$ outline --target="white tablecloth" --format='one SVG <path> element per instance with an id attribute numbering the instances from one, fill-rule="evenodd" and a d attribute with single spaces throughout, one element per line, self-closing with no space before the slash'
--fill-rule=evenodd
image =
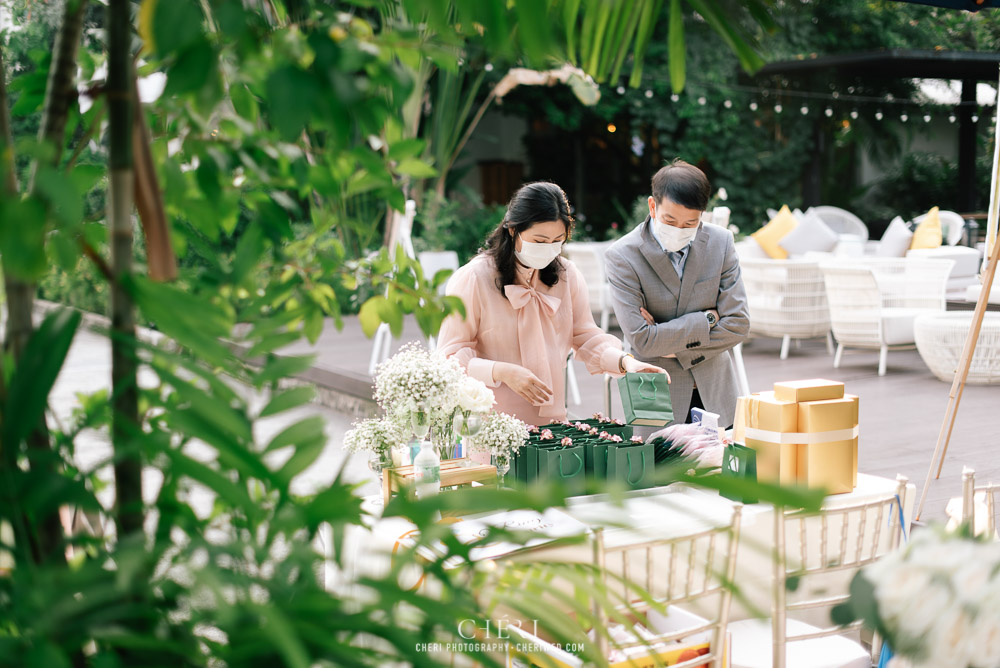
<path id="1" fill-rule="evenodd" d="M 677 537 L 711 527 L 726 526 L 731 520 L 734 503 L 712 491 L 681 484 L 629 492 L 619 504 L 604 494 L 571 498 L 566 509 L 550 512 L 555 521 L 564 514 L 566 528 L 578 523 L 586 528 L 604 527 L 606 546 L 635 544 L 654 539 Z M 769 503 L 744 505 L 738 549 L 736 583 L 747 603 L 734 598 L 731 620 L 754 616 L 754 609 L 767 613 L 772 602 L 774 509 Z M 404 518 L 377 519 L 369 530 L 354 528 L 346 541 L 348 578 L 361 574 L 377 576 L 388 571 L 391 552 L 406 542 L 406 536 L 416 528 Z M 590 545 L 550 547 L 543 542 L 528 550 L 494 549 L 487 557 L 525 560 L 590 562 L 593 558 Z M 897 481 L 859 473 L 857 486 L 854 492 L 826 497 L 823 509 L 832 509 L 869 502 L 895 492 Z M 820 587 L 829 594 L 845 591 L 851 572 L 844 572 L 837 578 L 812 585 L 789 595 L 790 602 L 813 587 Z M 814 517 L 806 525 L 806 544 L 811 554 L 818 555 L 821 539 L 817 521 Z M 826 561 L 834 560 L 840 545 L 840 526 L 832 527 L 826 539 Z M 910 484 L 903 500 L 904 526 L 908 526 L 912 516 L 915 487 Z M 879 539 L 879 552 L 885 552 L 889 543 L 888 517 L 884 517 Z M 799 545 L 798 530 L 790 530 L 785 537 L 790 552 L 796 553 Z M 829 624 L 828 613 L 819 609 L 810 623 Z M 853 525 L 846 528 L 848 542 L 853 545 L 861 528 Z M 874 522 L 869 522 L 864 529 L 866 535 L 873 535 Z M 633 568 L 632 572 L 644 573 L 645 569 Z M 420 576 L 414 571 L 414 582 Z"/>

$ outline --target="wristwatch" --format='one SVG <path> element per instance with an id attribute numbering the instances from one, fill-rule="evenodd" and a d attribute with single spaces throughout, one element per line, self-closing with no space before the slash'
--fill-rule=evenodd
<path id="1" fill-rule="evenodd" d="M 705 314 L 708 321 L 710 327 L 714 327 L 718 320 L 714 313 L 710 311 L 706 311 Z"/>

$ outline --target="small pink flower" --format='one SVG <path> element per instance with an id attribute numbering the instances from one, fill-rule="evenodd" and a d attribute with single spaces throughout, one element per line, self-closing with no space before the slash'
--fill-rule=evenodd
<path id="1" fill-rule="evenodd" d="M 568 420 L 563 420 L 558 423 L 564 426 L 572 426 L 572 422 L 571 424 Z"/>
<path id="2" fill-rule="evenodd" d="M 602 422 L 607 421 L 607 419 L 602 412 L 596 412 L 591 416 L 595 419 Z"/>
<path id="3" fill-rule="evenodd" d="M 539 427 L 536 425 L 532 425 L 528 427 L 529 434 L 530 433 L 539 433 L 540 431 Z"/>
<path id="4" fill-rule="evenodd" d="M 545 440 L 549 440 L 554 438 L 553 432 L 549 429 L 545 429 L 541 431 L 540 439 Z"/>
<path id="5" fill-rule="evenodd" d="M 598 431 L 596 427 L 595 428 L 591 428 L 588 433 L 592 436 L 597 436 L 599 432 Z"/>
<path id="6" fill-rule="evenodd" d="M 572 439 L 568 436 L 563 438 L 560 442 L 562 446 L 567 447 L 572 445 Z"/>
<path id="7" fill-rule="evenodd" d="M 610 439 L 612 442 L 619 443 L 623 441 L 622 437 L 616 434 L 611 436 Z"/>
<path id="8" fill-rule="evenodd" d="M 603 431 L 599 433 L 599 438 L 606 440 L 610 439 L 611 435 L 607 432 Z"/>
<path id="9" fill-rule="evenodd" d="M 643 443 L 643 440 L 641 436 L 635 435 L 637 436 L 632 436 L 630 440 L 633 443 L 639 443 L 639 444 Z"/>
<path id="10" fill-rule="evenodd" d="M 623 420 L 619 419 L 614 419 L 613 421 L 615 425 L 624 426 L 625 424 L 625 422 Z"/>

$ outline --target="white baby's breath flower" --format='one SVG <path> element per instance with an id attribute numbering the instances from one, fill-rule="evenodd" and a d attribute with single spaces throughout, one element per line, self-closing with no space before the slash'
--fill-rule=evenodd
<path id="1" fill-rule="evenodd" d="M 480 451 L 487 452 L 493 456 L 498 457 L 508 458 L 517 453 L 528 439 L 529 433 L 527 425 L 518 419 L 505 413 L 494 413 L 488 418 L 480 431 L 473 439 L 473 447 Z"/>
<path id="2" fill-rule="evenodd" d="M 366 452 L 374 454 L 383 454 L 388 452 L 391 448 L 404 442 L 405 438 L 402 432 L 394 421 L 385 418 L 381 419 L 369 419 L 354 424 L 352 429 L 345 434 L 344 441 L 344 448 L 354 453 Z"/>

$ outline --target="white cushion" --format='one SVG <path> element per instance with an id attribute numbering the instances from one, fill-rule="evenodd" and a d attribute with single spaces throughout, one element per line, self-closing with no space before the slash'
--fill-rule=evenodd
<path id="1" fill-rule="evenodd" d="M 837 245 L 838 237 L 818 215 L 810 211 L 803 215 L 798 226 L 779 241 L 778 245 L 785 249 L 791 256 L 799 256 L 811 251 L 825 252 L 830 251 Z"/>
<path id="2" fill-rule="evenodd" d="M 967 286 L 965 296 L 966 301 L 973 302 L 978 302 L 978 300 L 982 287 L 978 282 L 974 283 L 974 284 Z M 988 299 L 988 303 L 993 304 L 1000 304 L 1000 281 L 995 280 Z"/>
<path id="3" fill-rule="evenodd" d="M 912 241 L 913 233 L 906 225 L 901 217 L 896 216 L 892 221 L 884 233 L 877 250 L 876 255 L 883 257 L 903 257 L 909 248 Z"/>
<path id="4" fill-rule="evenodd" d="M 906 253 L 906 257 L 912 257 L 924 259 L 954 259 L 955 264 L 950 274 L 951 277 L 968 276 L 977 276 L 981 265 L 981 255 L 978 250 L 964 246 L 943 246 L 933 249 L 921 249 L 911 250 Z"/>
<path id="5" fill-rule="evenodd" d="M 883 308 L 882 315 L 883 341 L 888 345 L 896 345 L 913 344 L 915 340 L 914 335 L 914 321 L 918 315 L 926 313 L 928 309 L 896 308 Z"/>
<path id="6" fill-rule="evenodd" d="M 767 253 L 753 237 L 748 236 L 735 244 L 736 251 L 739 257 L 745 259 L 771 259 Z"/>
<path id="7" fill-rule="evenodd" d="M 871 668 L 871 657 L 860 644 L 842 636 L 831 636 L 786 643 L 786 665 L 790 668 Z M 772 640 L 770 620 L 751 619 L 730 623 L 726 629 L 731 636 L 732 668 L 772 668 Z M 798 620 L 787 619 L 786 624 L 786 635 L 798 635 L 821 630 Z"/>
<path id="8" fill-rule="evenodd" d="M 854 234 L 840 234 L 838 237 L 838 242 L 834 250 L 834 254 L 838 257 L 860 257 L 864 255 L 866 241 L 862 236 Z"/>

